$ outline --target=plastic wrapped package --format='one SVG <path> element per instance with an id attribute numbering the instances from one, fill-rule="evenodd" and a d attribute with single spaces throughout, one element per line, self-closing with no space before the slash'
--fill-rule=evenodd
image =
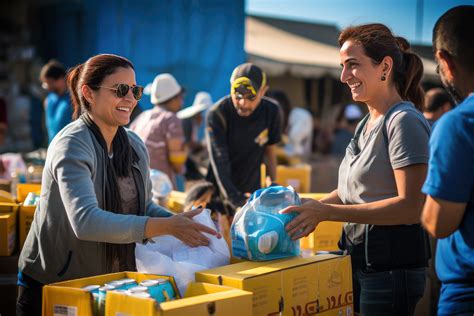
<path id="1" fill-rule="evenodd" d="M 268 188 L 258 190 L 253 194 L 249 200 L 235 216 L 231 228 L 232 249 L 234 257 L 256 261 L 261 261 L 277 259 L 299 255 L 299 241 L 292 241 L 290 237 L 286 232 L 285 227 L 298 214 L 280 214 L 279 211 L 291 205 L 301 205 L 301 202 L 297 194 L 292 187 L 273 186 Z"/>
<path id="2" fill-rule="evenodd" d="M 152 241 L 146 244 L 137 244 L 135 249 L 136 263 L 138 272 L 173 276 L 182 295 L 185 292 L 187 285 L 194 280 L 194 273 L 198 271 L 217 267 L 229 264 L 230 260 L 230 252 L 224 238 L 219 239 L 211 234 L 204 234 L 210 241 L 209 246 L 190 247 L 185 244 L 173 236 L 166 235 L 153 238 Z M 215 225 L 210 216 L 210 210 L 204 209 L 201 213 L 193 217 L 193 220 L 216 230 Z"/>
<path id="3" fill-rule="evenodd" d="M 152 191 L 153 199 L 159 204 L 165 206 L 169 195 L 173 188 L 172 183 L 168 176 L 164 172 L 154 169 L 150 169 L 150 176 L 152 184 Z"/>

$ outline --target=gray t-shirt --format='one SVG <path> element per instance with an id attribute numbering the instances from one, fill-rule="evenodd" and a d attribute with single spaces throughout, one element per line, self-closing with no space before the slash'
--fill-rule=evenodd
<path id="1" fill-rule="evenodd" d="M 359 124 L 354 137 L 346 150 L 346 154 L 339 168 L 338 193 L 341 200 L 345 205 L 368 203 L 398 196 L 396 184 L 393 170 L 416 164 L 428 164 L 429 150 L 428 146 L 430 134 L 430 128 L 429 124 L 420 112 L 410 102 L 403 102 L 392 106 L 389 110 L 376 124 L 373 128 L 364 135 L 362 132 L 369 117 L 364 118 Z M 364 238 L 365 224 L 347 223 L 344 228 L 346 239 L 355 245 L 362 243 Z"/>

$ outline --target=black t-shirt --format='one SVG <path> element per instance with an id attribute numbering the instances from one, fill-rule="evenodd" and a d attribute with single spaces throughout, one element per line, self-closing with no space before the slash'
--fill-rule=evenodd
<path id="1" fill-rule="evenodd" d="M 245 201 L 244 192 L 251 193 L 260 188 L 260 166 L 263 162 L 266 146 L 278 143 L 281 139 L 281 120 L 278 107 L 273 101 L 264 97 L 253 113 L 247 117 L 239 116 L 232 102 L 231 96 L 227 96 L 220 100 L 209 110 L 206 120 L 206 132 L 210 162 L 207 179 L 215 184 L 217 189 L 222 196 L 236 206 L 242 206 Z"/>

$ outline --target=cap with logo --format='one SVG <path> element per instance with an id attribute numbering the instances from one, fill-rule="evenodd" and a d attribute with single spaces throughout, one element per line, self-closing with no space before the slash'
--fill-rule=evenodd
<path id="1" fill-rule="evenodd" d="M 149 92 L 151 95 L 151 104 L 163 104 L 184 91 L 183 86 L 179 85 L 176 79 L 172 75 L 168 73 L 164 73 L 156 76 L 152 84 Z"/>
<path id="2" fill-rule="evenodd" d="M 238 94 L 242 96 L 248 96 L 255 97 L 260 89 L 266 85 L 266 75 L 261 68 L 251 63 L 245 63 L 236 67 L 233 72 L 230 79 L 231 87 L 231 94 Z"/>

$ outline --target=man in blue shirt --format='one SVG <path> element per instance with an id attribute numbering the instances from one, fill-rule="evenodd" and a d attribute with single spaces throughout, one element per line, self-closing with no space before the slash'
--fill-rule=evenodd
<path id="1" fill-rule="evenodd" d="M 62 64 L 55 60 L 51 60 L 41 69 L 40 78 L 43 87 L 50 92 L 44 101 L 46 124 L 48 134 L 49 142 L 51 142 L 55 135 L 64 127 L 71 122 L 72 116 L 72 109 L 69 92 L 66 81 L 66 70 Z"/>
<path id="2" fill-rule="evenodd" d="M 430 234 L 440 239 L 437 246 L 436 261 L 436 270 L 442 286 L 438 307 L 438 315 L 474 315 L 474 92 L 474 42 L 471 34 L 474 29 L 474 6 L 460 6 L 449 10 L 436 23 L 433 33 L 433 45 L 442 83 L 459 105 L 454 109 L 444 115 L 437 123 L 430 140 L 430 157 L 428 175 L 422 190 L 427 196 L 422 216 L 422 222 Z"/>

